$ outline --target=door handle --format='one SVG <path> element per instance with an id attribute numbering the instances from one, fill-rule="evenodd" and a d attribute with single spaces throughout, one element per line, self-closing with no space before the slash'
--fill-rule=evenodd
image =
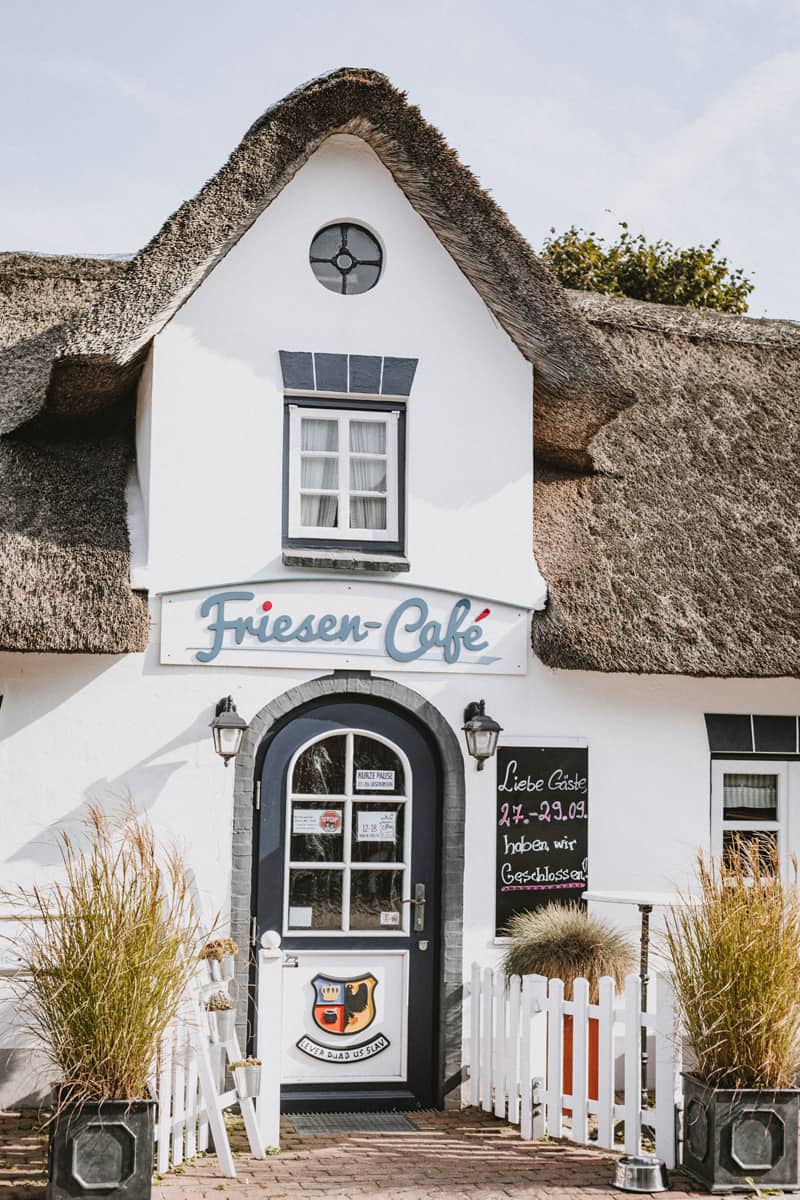
<path id="1" fill-rule="evenodd" d="M 422 883 L 416 883 L 414 890 L 414 897 L 402 900 L 401 903 L 411 905 L 414 909 L 413 932 L 423 932 L 425 924 L 426 886 Z"/>

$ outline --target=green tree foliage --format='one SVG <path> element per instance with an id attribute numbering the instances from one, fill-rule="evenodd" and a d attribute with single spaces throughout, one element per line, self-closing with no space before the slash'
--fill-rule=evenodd
<path id="1" fill-rule="evenodd" d="M 541 253 L 542 259 L 564 286 L 660 303 L 738 313 L 747 312 L 747 299 L 755 286 L 742 270 L 732 268 L 727 259 L 718 255 L 719 241 L 680 250 L 665 240 L 649 243 L 643 234 L 631 235 L 627 223 L 620 222 L 621 233 L 615 242 L 609 243 L 593 232 L 587 232 L 574 226 L 559 235 L 553 227 Z"/>

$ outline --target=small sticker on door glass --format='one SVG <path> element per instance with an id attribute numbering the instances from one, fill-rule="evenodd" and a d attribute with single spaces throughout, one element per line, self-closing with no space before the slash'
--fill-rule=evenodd
<path id="1" fill-rule="evenodd" d="M 380 912 L 380 925 L 386 927 L 399 927 L 400 923 L 400 913 L 392 911 Z"/>
<path id="2" fill-rule="evenodd" d="M 313 920 L 313 906 L 290 906 L 289 911 L 289 926 L 295 928 L 311 928 Z"/>
<path id="3" fill-rule="evenodd" d="M 356 841 L 361 842 L 395 842 L 397 811 L 383 811 L 361 810 L 356 813 Z"/>
<path id="4" fill-rule="evenodd" d="M 357 769 L 356 774 L 356 789 L 372 791 L 393 791 L 395 787 L 395 770 L 377 770 Z"/>
<path id="5" fill-rule="evenodd" d="M 331 835 L 340 834 L 342 827 L 342 814 L 340 810 L 332 809 L 301 809 L 295 808 L 293 812 L 292 831 L 295 835 Z"/>

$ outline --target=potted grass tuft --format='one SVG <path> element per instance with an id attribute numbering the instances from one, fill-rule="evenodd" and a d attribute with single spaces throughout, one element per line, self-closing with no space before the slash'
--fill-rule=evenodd
<path id="1" fill-rule="evenodd" d="M 711 1192 L 798 1189 L 798 1124 L 800 1093 L 795 1085 L 800 1064 L 800 898 L 796 879 L 782 880 L 777 849 L 735 837 L 721 860 L 698 858 L 695 894 L 667 914 L 667 936 L 673 984 L 684 1030 L 696 1066 L 684 1075 L 684 1120 L 683 1165 L 689 1174 Z"/>
<path id="2" fill-rule="evenodd" d="M 255 1098 L 259 1095 L 262 1062 L 260 1058 L 250 1058 L 234 1061 L 230 1065 L 238 1097 L 242 1099 Z"/>
<path id="3" fill-rule="evenodd" d="M 61 882 L 3 896 L 16 902 L 20 914 L 15 949 L 24 969 L 16 994 L 21 1018 L 36 1036 L 57 1075 L 54 1111 L 50 1122 L 48 1200 L 97 1195 L 145 1200 L 151 1195 L 154 1135 L 154 1106 L 148 1085 L 159 1040 L 177 1011 L 197 962 L 196 922 L 184 867 L 175 852 L 159 853 L 152 829 L 130 809 L 114 819 L 92 806 L 87 817 L 87 842 L 82 848 L 65 835 L 59 840 L 63 871 Z"/>
<path id="4" fill-rule="evenodd" d="M 535 909 L 515 914 L 503 932 L 513 940 L 505 952 L 502 963 L 506 976 L 536 974 L 563 980 L 565 999 L 571 999 L 575 979 L 584 978 L 589 982 L 590 1003 L 597 1003 L 599 982 L 603 976 L 610 976 L 620 990 L 626 975 L 634 969 L 635 952 L 626 934 L 605 920 L 590 914 L 580 905 L 550 903 Z M 599 1045 L 599 1025 L 596 1018 L 590 1018 L 588 1046 L 589 1099 L 598 1099 Z M 571 1016 L 565 1014 L 563 1030 L 563 1086 L 566 1094 L 572 1092 L 572 1062 L 573 1022 Z"/>

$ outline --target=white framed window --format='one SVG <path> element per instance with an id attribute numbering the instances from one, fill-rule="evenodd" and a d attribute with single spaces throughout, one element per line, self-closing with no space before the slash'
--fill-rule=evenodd
<path id="1" fill-rule="evenodd" d="M 789 772 L 787 763 L 750 758 L 739 760 L 712 760 L 712 801 L 711 830 L 713 855 L 723 856 L 737 834 L 743 841 L 766 848 L 776 847 L 782 871 L 786 872 L 790 851 L 789 808 Z"/>
<path id="2" fill-rule="evenodd" d="M 290 539 L 322 541 L 329 539 L 351 543 L 397 543 L 399 538 L 400 518 L 399 411 L 307 407 L 289 404 L 288 468 L 288 535 Z"/>

